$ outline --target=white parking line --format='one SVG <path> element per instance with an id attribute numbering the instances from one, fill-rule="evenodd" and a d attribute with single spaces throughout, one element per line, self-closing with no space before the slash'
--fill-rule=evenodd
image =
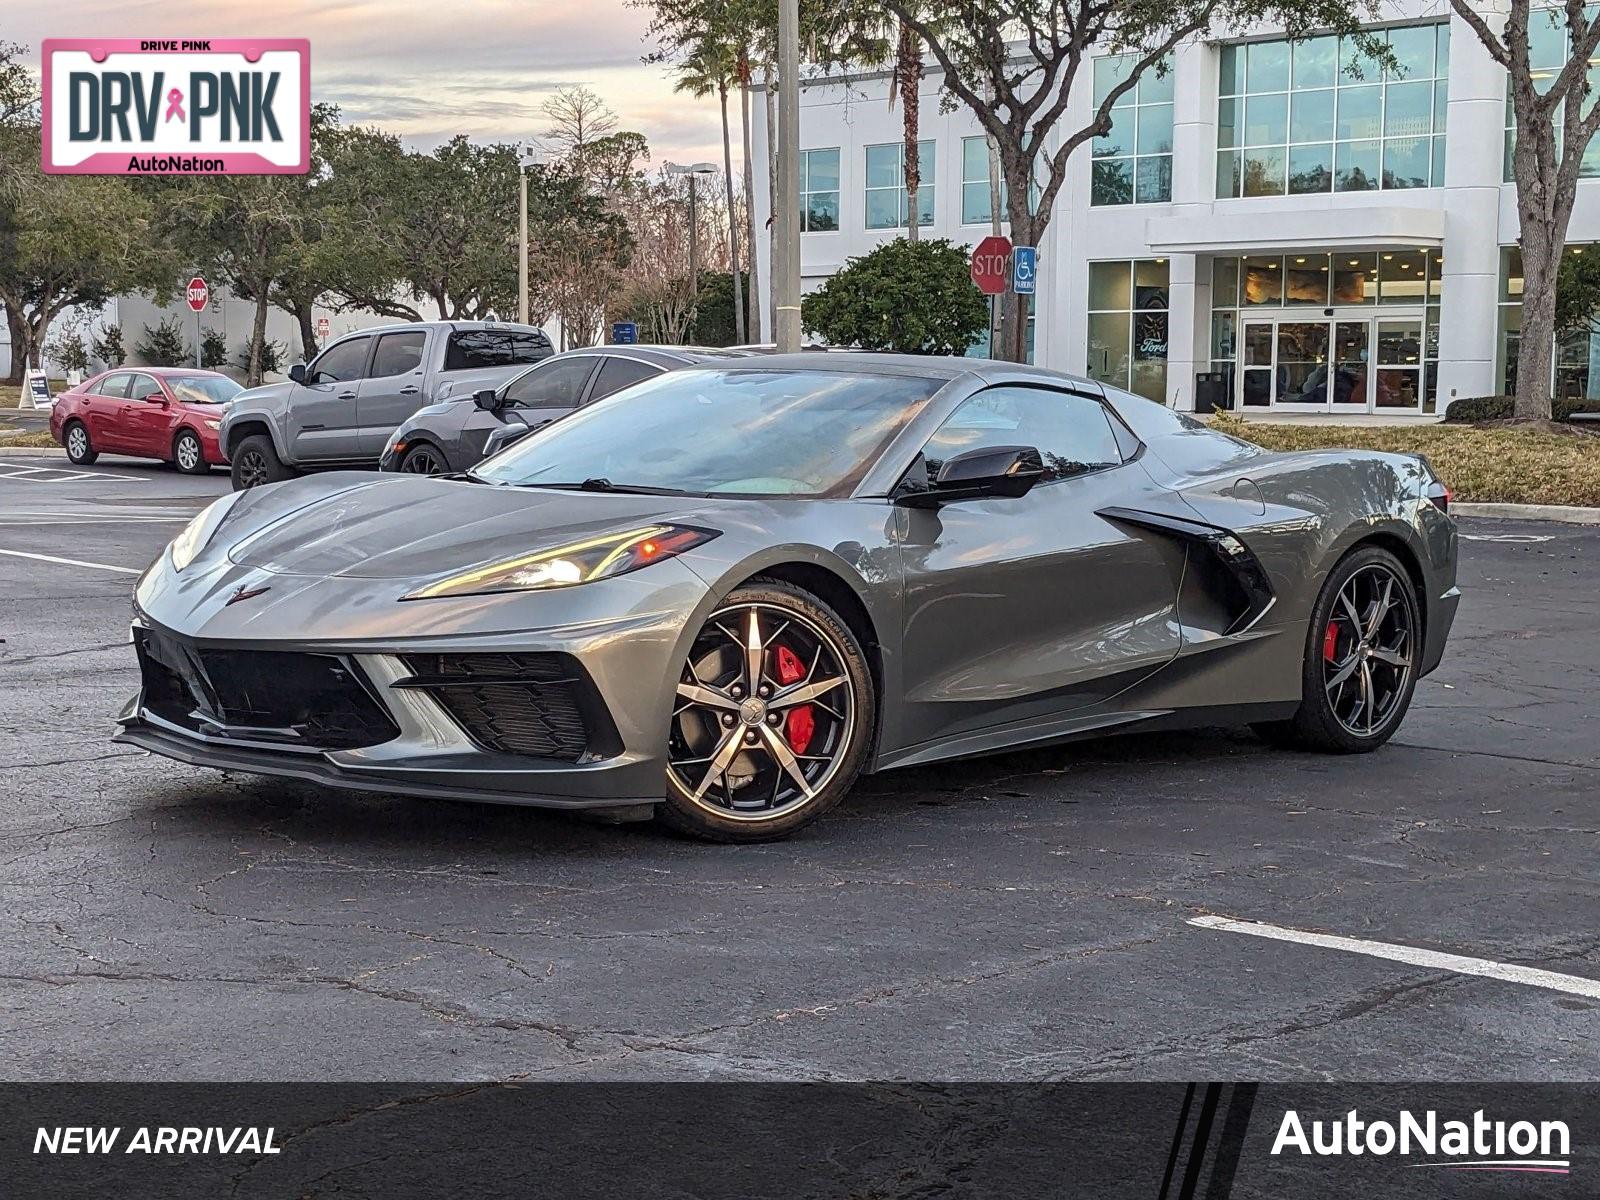
<path id="1" fill-rule="evenodd" d="M 142 573 L 142 569 L 124 567 L 14 550 L 0 549 L 0 555 L 15 557 L 58 564 L 91 568 L 120 573 L 137 575 Z"/>
<path id="2" fill-rule="evenodd" d="M 13 462 L 0 461 L 0 480 L 46 484 L 76 482 L 89 479 L 150 481 L 148 476 L 113 474 L 50 466 L 29 466 Z"/>
<path id="3" fill-rule="evenodd" d="M 1600 980 L 1563 974 L 1530 967 L 1364 939 L 1322 934 L 1257 922 L 1217 916 L 1201 916 L 1188 919 L 1187 923 L 1202 928 L 1242 934 L 1360 954 L 1435 970 L 1444 970 L 1557 991 L 1600 1000 Z"/>

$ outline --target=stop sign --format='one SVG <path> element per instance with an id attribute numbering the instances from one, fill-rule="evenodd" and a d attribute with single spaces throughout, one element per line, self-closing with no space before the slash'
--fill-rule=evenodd
<path id="1" fill-rule="evenodd" d="M 990 235 L 981 240 L 973 250 L 970 271 L 972 280 L 982 293 L 989 295 L 996 295 L 1005 292 L 1010 276 L 1010 258 L 1012 246 L 1008 238 L 997 235 Z"/>
<path id="2" fill-rule="evenodd" d="M 188 281 L 186 292 L 186 297 L 189 307 L 197 313 L 203 311 L 207 304 L 209 297 L 209 289 L 205 280 L 197 274 Z"/>

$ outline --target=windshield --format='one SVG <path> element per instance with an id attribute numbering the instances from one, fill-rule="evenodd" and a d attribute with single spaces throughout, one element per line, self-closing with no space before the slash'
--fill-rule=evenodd
<path id="1" fill-rule="evenodd" d="M 708 494 L 769 494 L 816 498 L 848 495 L 889 442 L 944 381 L 886 374 L 691 368 L 639 383 L 553 424 L 479 465 L 473 473 L 490 482 L 524 486 L 574 486 L 602 480 L 607 486 Z"/>
<path id="2" fill-rule="evenodd" d="M 230 401 L 243 390 L 241 385 L 224 376 L 168 376 L 166 383 L 179 402 L 197 404 L 224 404 Z"/>

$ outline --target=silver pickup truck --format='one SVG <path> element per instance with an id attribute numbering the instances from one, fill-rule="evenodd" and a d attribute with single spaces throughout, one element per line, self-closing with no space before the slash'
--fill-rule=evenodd
<path id="1" fill-rule="evenodd" d="M 376 467 L 390 434 L 415 411 L 447 394 L 493 387 L 554 352 L 549 338 L 538 327 L 492 322 L 446 321 L 392 325 L 357 331 L 329 344 L 309 364 L 292 367 L 288 381 L 247 390 L 235 397 L 218 431 L 222 451 L 230 462 L 235 490 L 289 478 L 301 471 L 345 467 Z"/>

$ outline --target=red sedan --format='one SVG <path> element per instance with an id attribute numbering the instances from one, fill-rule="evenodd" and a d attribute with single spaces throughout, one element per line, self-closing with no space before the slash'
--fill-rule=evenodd
<path id="1" fill-rule="evenodd" d="M 54 439 L 66 448 L 69 460 L 76 465 L 91 465 L 102 452 L 172 461 L 183 473 L 203 474 L 213 465 L 226 465 L 216 434 L 227 405 L 243 388 L 221 373 L 196 369 L 142 367 L 113 369 L 93 377 L 55 398 L 49 425 Z"/>

